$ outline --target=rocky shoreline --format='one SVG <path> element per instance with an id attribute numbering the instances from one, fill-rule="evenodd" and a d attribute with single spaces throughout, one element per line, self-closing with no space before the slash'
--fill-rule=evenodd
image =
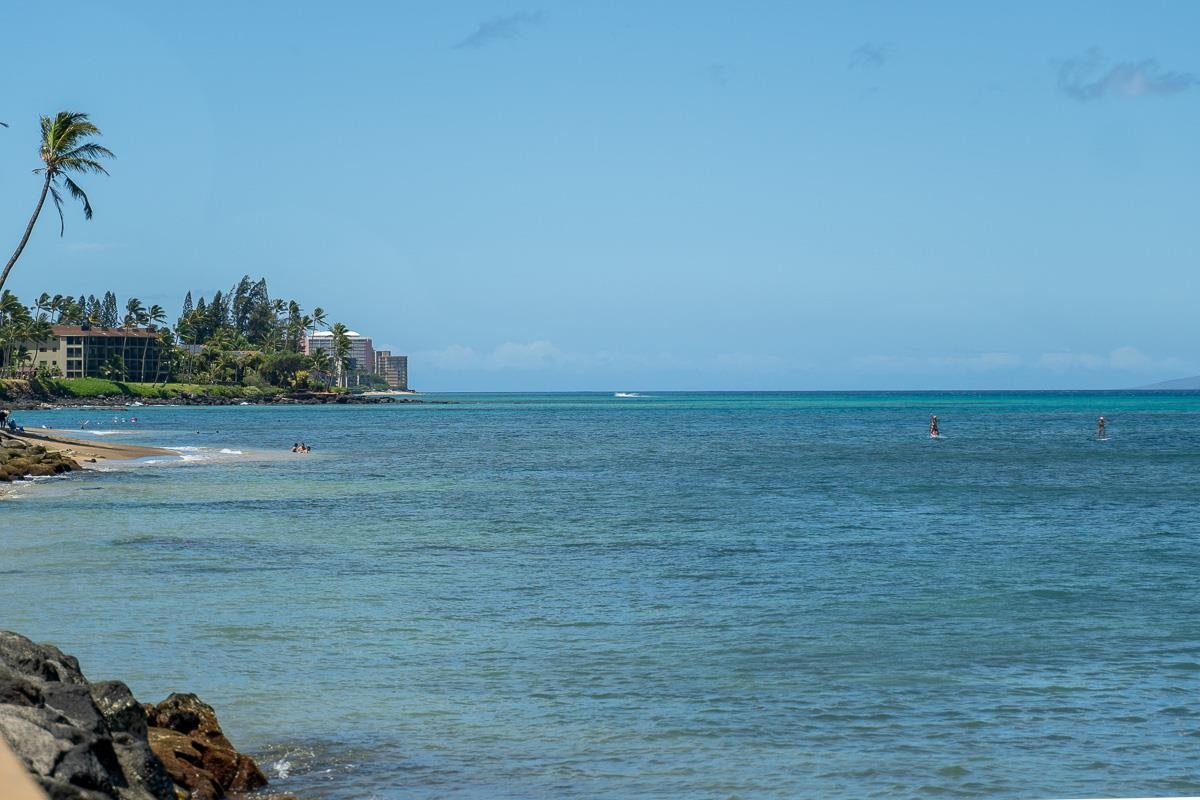
<path id="1" fill-rule="evenodd" d="M 257 395 L 233 396 L 187 393 L 168 398 L 160 398 L 137 395 L 112 395 L 101 397 L 45 397 L 30 393 L 10 393 L 0 401 L 4 407 L 14 411 L 47 410 L 61 408 L 84 408 L 123 409 L 135 404 L 143 406 L 181 406 L 278 405 L 372 405 L 397 403 L 406 404 L 448 404 L 452 401 L 389 396 L 375 397 L 329 392 L 305 392 L 276 395 Z"/>
<path id="2" fill-rule="evenodd" d="M 16 633 L 0 630 L 0 735 L 50 800 L 213 800 L 266 787 L 268 780 L 251 758 L 236 751 L 222 732 L 212 708 L 192 694 L 173 694 L 159 704 L 140 704 L 121 681 L 89 682 L 84 676 L 76 659 L 50 645 L 39 645 Z M 0 797 L 7 796 L 9 788 L 0 777 Z"/>
<path id="3" fill-rule="evenodd" d="M 0 482 L 9 482 L 23 478 L 49 476 L 81 469 L 81 465 L 67 454 L 23 439 L 0 434 Z"/>

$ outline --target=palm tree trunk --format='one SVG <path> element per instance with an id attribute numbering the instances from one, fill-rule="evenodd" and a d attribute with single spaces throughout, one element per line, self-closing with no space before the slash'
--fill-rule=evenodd
<path id="1" fill-rule="evenodd" d="M 1 292 L 10 272 L 26 246 L 36 222 L 39 216 L 49 189 L 53 174 L 47 168 L 44 184 L 37 204 L 16 250 L 0 274 L 0 290 Z"/>
<path id="2" fill-rule="evenodd" d="M 139 374 L 139 382 L 145 383 L 145 373 L 149 338 L 148 336 L 143 339 L 143 352 L 141 362 L 141 366 Z"/>

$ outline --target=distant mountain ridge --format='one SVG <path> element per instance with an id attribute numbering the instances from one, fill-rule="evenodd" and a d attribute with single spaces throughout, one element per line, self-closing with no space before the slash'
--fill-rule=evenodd
<path id="1" fill-rule="evenodd" d="M 1138 389 L 1147 390 L 1200 390 L 1200 376 L 1194 376 L 1192 377 L 1175 379 L 1144 386 L 1138 387 Z"/>

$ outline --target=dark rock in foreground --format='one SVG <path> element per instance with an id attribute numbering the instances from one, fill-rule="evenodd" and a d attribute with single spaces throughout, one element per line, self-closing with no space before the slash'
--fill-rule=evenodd
<path id="1" fill-rule="evenodd" d="M 76 659 L 49 645 L 38 645 L 15 633 L 0 630 L 0 737 L 4 738 L 52 800 L 175 800 L 184 796 L 199 800 L 216 800 L 231 791 L 244 792 L 266 785 L 266 778 L 250 758 L 236 752 L 219 727 L 213 710 L 194 695 L 173 695 L 156 706 L 139 704 L 125 684 L 115 681 L 90 683 L 83 675 Z"/>

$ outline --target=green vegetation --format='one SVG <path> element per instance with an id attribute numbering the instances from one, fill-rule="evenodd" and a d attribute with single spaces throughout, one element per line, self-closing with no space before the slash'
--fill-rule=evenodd
<path id="1" fill-rule="evenodd" d="M 59 378 L 36 378 L 30 381 L 30 386 L 36 394 L 48 397 L 65 397 L 81 399 L 96 399 L 110 397 L 142 397 L 150 399 L 174 399 L 186 396 L 202 396 L 234 399 L 275 396 L 283 393 L 282 389 L 275 387 L 246 387 L 226 385 L 179 383 L 154 384 L 130 383 L 94 378 L 63 379 Z"/>
<path id="2" fill-rule="evenodd" d="M 110 150 L 90 140 L 102 134 L 85 113 L 65 112 L 41 117 L 40 168 L 33 171 L 44 176 L 41 193 L 18 246 L 0 275 L 0 378 L 23 378 L 44 395 L 76 397 L 135 396 L 168 398 L 187 393 L 215 396 L 265 396 L 290 391 L 344 389 L 352 383 L 374 385 L 373 364 L 354 364 L 349 357 L 350 345 L 345 324 L 328 324 L 326 312 L 318 306 L 307 314 L 296 300 L 271 299 L 265 279 L 253 280 L 247 275 L 227 291 L 195 301 L 188 291 L 174 329 L 167 324 L 167 314 L 160 305 L 147 306 L 137 297 L 128 298 L 122 310 L 115 293 L 68 295 L 43 293 L 28 307 L 2 286 L 27 244 L 49 194 L 60 216 L 60 235 L 64 234 L 63 191 L 81 203 L 87 220 L 94 214 L 89 199 L 71 175 L 108 173 L 100 160 L 115 158 Z M 60 353 L 51 325 L 111 331 L 93 353 Z M 331 331 L 328 348 L 306 353 L 305 342 L 320 327 Z M 83 372 L 91 377 L 66 380 L 57 365 L 66 364 L 66 374 Z M 40 350 L 59 352 L 59 358 L 37 357 Z M 143 383 L 126 382 L 138 377 Z"/>

